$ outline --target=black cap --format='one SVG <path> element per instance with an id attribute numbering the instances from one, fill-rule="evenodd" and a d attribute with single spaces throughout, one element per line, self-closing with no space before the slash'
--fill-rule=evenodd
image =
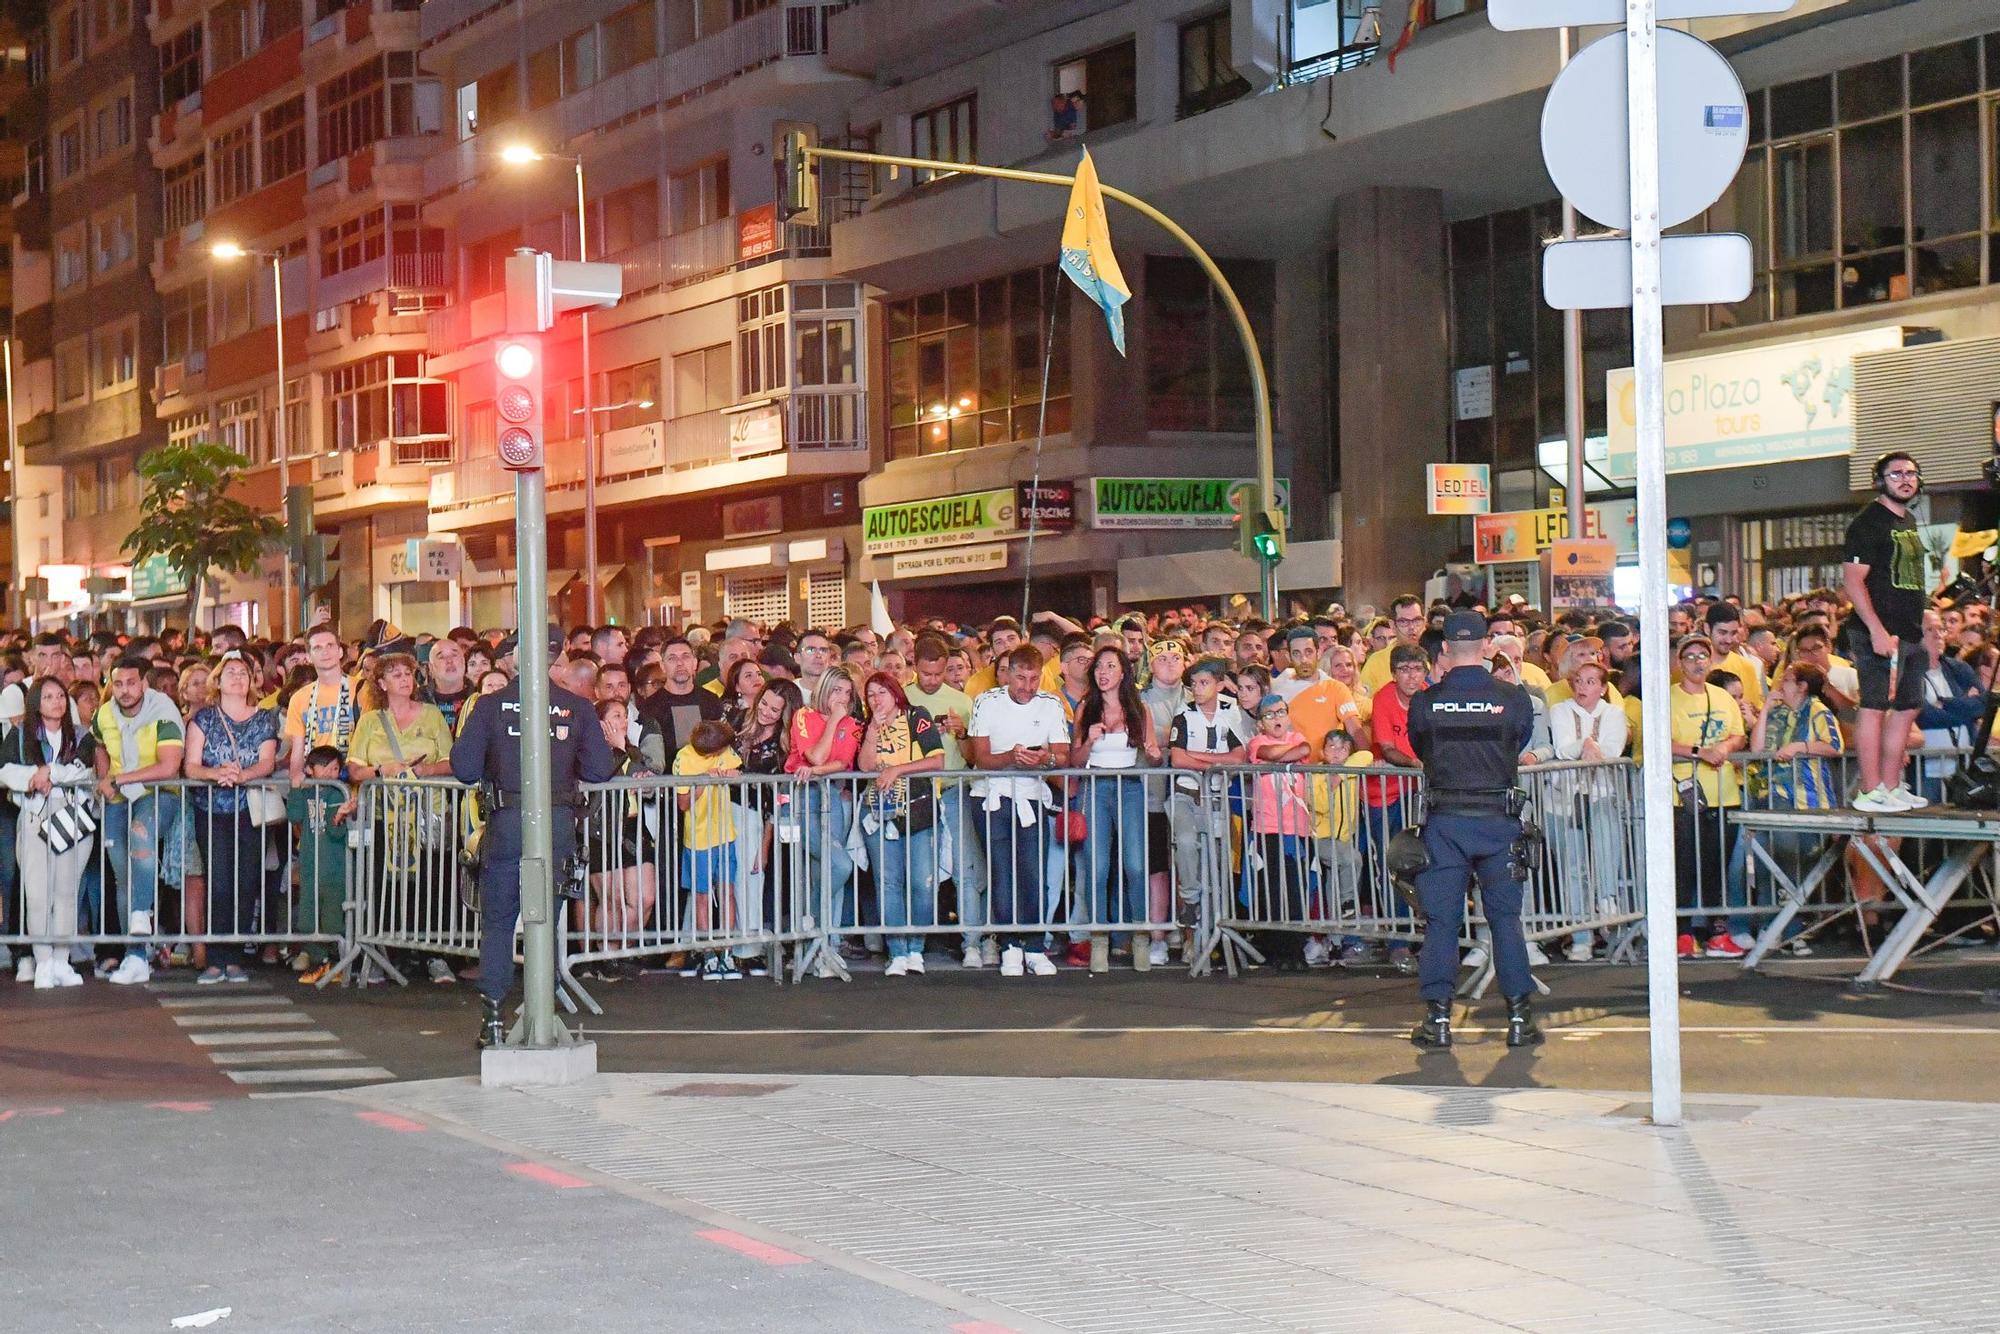
<path id="1" fill-rule="evenodd" d="M 1444 620 L 1443 633 L 1446 641 L 1452 643 L 1466 643 L 1482 641 L 1487 637 L 1489 629 L 1487 620 L 1477 611 L 1462 610 L 1450 613 Z"/>

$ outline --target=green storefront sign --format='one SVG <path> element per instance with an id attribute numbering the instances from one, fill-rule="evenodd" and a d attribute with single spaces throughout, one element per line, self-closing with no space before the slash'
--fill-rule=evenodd
<path id="1" fill-rule="evenodd" d="M 133 567 L 131 578 L 132 597 L 135 601 L 170 596 L 185 596 L 187 589 L 186 579 L 173 568 L 164 556 L 154 555 Z"/>
<path id="2" fill-rule="evenodd" d="M 1232 529 L 1239 513 L 1232 497 L 1236 490 L 1252 483 L 1247 479 L 1175 478 L 1097 478 L 1092 481 L 1093 509 L 1092 527 L 1099 529 Z M 1289 514 L 1289 483 L 1280 479 L 1277 485 L 1279 506 Z"/>
<path id="3" fill-rule="evenodd" d="M 874 555 L 959 545 L 1022 535 L 1018 527 L 1016 494 L 1013 487 L 864 509 L 863 540 L 866 553 Z"/>

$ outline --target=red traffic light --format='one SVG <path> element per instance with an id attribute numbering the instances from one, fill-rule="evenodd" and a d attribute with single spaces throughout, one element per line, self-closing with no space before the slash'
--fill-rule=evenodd
<path id="1" fill-rule="evenodd" d="M 510 379 L 523 379 L 533 374 L 537 368 L 538 358 L 536 350 L 529 344 L 517 341 L 502 342 L 496 352 L 496 364 L 501 374 Z"/>

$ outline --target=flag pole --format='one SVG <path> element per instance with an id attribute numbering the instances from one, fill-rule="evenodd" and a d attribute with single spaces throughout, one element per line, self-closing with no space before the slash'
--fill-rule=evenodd
<path id="1" fill-rule="evenodd" d="M 1039 507 L 1039 485 L 1054 345 L 1060 301 L 1068 299 L 1068 293 L 1058 281 L 1051 302 L 1049 329 L 1046 345 L 1037 434 L 1033 459 L 1031 487 L 1029 495 L 1029 519 L 1024 557 L 1023 611 L 1021 621 L 1024 632 L 1032 629 L 1031 598 L 1035 538 L 1038 527 Z"/>

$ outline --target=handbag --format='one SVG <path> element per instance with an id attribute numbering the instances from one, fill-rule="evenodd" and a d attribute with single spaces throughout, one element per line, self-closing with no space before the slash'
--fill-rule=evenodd
<path id="1" fill-rule="evenodd" d="M 1068 845 L 1077 845 L 1086 841 L 1088 833 L 1088 823 L 1083 811 L 1063 806 L 1055 812 L 1055 836 L 1058 842 Z"/>
<path id="2" fill-rule="evenodd" d="M 61 855 L 87 842 L 98 830 L 98 822 L 89 805 L 65 801 L 43 816 L 38 832 L 54 854 Z"/>

